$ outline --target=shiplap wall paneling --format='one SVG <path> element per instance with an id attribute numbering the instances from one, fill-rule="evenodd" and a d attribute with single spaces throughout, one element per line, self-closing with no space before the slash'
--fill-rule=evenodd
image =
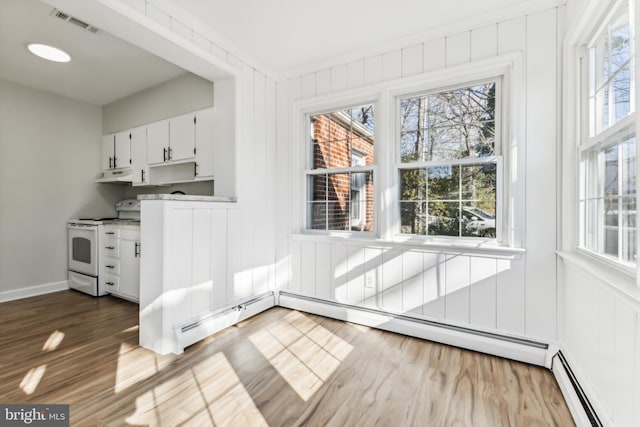
<path id="1" fill-rule="evenodd" d="M 347 89 L 351 89 L 363 86 L 365 82 L 365 60 L 359 60 L 347 64 Z"/>
<path id="2" fill-rule="evenodd" d="M 358 305 L 364 304 L 365 296 L 365 265 L 364 248 L 356 246 L 350 245 L 347 248 L 347 286 L 346 297 L 349 304 Z"/>
<path id="3" fill-rule="evenodd" d="M 326 243 L 317 243 L 315 249 L 315 259 L 316 263 L 315 270 L 315 296 L 324 299 L 332 299 L 331 288 L 332 281 L 331 254 L 331 245 Z"/>
<path id="4" fill-rule="evenodd" d="M 193 222 L 192 273 L 191 310 L 191 316 L 194 318 L 207 313 L 212 309 L 211 305 L 213 290 L 213 283 L 211 274 L 212 254 L 212 247 L 213 243 L 210 238 L 212 234 L 211 209 L 193 209 L 192 214 Z"/>
<path id="5" fill-rule="evenodd" d="M 640 425 L 640 406 L 636 403 L 640 401 L 640 311 L 636 309 L 635 313 L 636 317 L 635 338 L 635 344 L 634 365 L 635 369 L 634 370 L 635 374 L 634 389 L 633 397 L 634 401 L 633 408 L 633 420 L 632 425 Z"/>
<path id="6" fill-rule="evenodd" d="M 316 90 L 316 73 L 311 73 L 302 76 L 300 84 L 301 84 L 301 98 L 304 99 L 315 97 L 317 93 Z"/>
<path id="7" fill-rule="evenodd" d="M 513 52 L 522 51 L 526 50 L 526 30 L 527 26 L 526 17 L 523 16 L 497 23 L 497 42 L 498 54 L 505 54 Z"/>
<path id="8" fill-rule="evenodd" d="M 497 328 L 506 332 L 522 335 L 525 333 L 525 256 L 521 258 L 512 260 L 497 259 L 496 310 L 496 317 Z"/>
<path id="9" fill-rule="evenodd" d="M 471 33 L 471 60 L 473 61 L 493 57 L 497 55 L 497 24 L 486 26 L 472 30 Z"/>
<path id="10" fill-rule="evenodd" d="M 636 391 L 634 396 L 634 385 L 635 377 L 629 373 L 640 369 L 640 354 L 636 353 L 636 336 L 637 314 L 629 305 L 616 299 L 615 304 L 613 342 L 614 340 L 613 380 L 612 395 L 614 420 L 634 420 L 634 408 L 640 397 L 640 387 Z M 635 423 L 628 425 L 638 425 L 639 418 Z"/>
<path id="11" fill-rule="evenodd" d="M 319 71 L 315 74 L 316 84 L 316 93 L 318 96 L 326 94 L 331 91 L 331 69 L 327 69 Z"/>
<path id="12" fill-rule="evenodd" d="M 379 83 L 383 80 L 383 55 L 375 55 L 364 60 L 364 84 L 369 85 Z"/>
<path id="13" fill-rule="evenodd" d="M 168 241 L 175 243 L 169 246 L 167 253 L 167 257 L 170 267 L 166 269 L 165 289 L 171 293 L 172 301 L 178 307 L 183 307 L 183 312 L 174 314 L 176 317 L 189 318 L 190 313 L 185 313 L 191 307 L 189 294 L 192 282 L 192 265 L 191 261 L 193 246 L 193 218 L 192 211 L 188 209 L 170 209 L 166 214 L 169 218 L 167 223 L 174 224 L 179 224 L 179 226 L 169 227 L 166 232 L 168 235 Z"/>
<path id="14" fill-rule="evenodd" d="M 402 311 L 406 313 L 422 315 L 423 295 L 423 287 L 424 259 L 422 252 L 412 251 L 405 251 L 402 255 Z"/>
<path id="15" fill-rule="evenodd" d="M 382 253 L 382 249 L 376 248 L 364 248 L 365 264 L 365 284 L 364 293 L 365 299 L 364 303 L 369 306 L 377 307 L 381 307 L 381 293 L 382 271 L 382 264 L 383 260 Z"/>
<path id="16" fill-rule="evenodd" d="M 335 243 L 331 245 L 331 270 L 332 274 L 331 289 L 332 298 L 341 302 L 347 302 L 347 273 L 348 269 L 347 262 L 347 251 L 346 246 Z"/>
<path id="17" fill-rule="evenodd" d="M 294 292 L 301 292 L 301 283 L 303 279 L 302 270 L 302 242 L 294 240 L 290 242 L 291 258 L 291 276 L 288 289 Z"/>
<path id="18" fill-rule="evenodd" d="M 212 299 L 211 308 L 215 310 L 224 306 L 229 301 L 227 285 L 229 278 L 227 273 L 228 253 L 228 237 L 227 233 L 228 209 L 213 209 L 211 213 L 211 220 L 212 224 L 211 231 L 211 256 L 212 260 L 211 265 L 211 275 L 213 282 Z"/>
<path id="19" fill-rule="evenodd" d="M 598 327 L 597 334 L 598 338 L 597 351 L 597 369 L 594 371 L 595 381 L 598 385 L 598 390 L 604 408 L 608 414 L 613 414 L 613 403 L 612 399 L 615 393 L 614 387 L 614 369 L 613 365 L 614 361 L 615 341 L 615 313 L 616 305 L 614 299 L 607 293 L 601 289 L 598 290 L 598 301 L 599 309 L 597 314 L 598 320 Z"/>
<path id="20" fill-rule="evenodd" d="M 402 295 L 403 264 L 402 255 L 402 251 L 390 249 L 383 252 L 382 281 L 382 304 L 381 308 L 401 313 L 403 300 Z"/>
<path id="21" fill-rule="evenodd" d="M 470 62 L 470 31 L 466 31 L 464 32 L 452 35 L 446 37 L 446 50 L 445 54 L 446 62 L 446 66 L 449 67 Z"/>
<path id="22" fill-rule="evenodd" d="M 382 81 L 387 81 L 402 78 L 402 50 L 398 49 L 390 52 L 384 53 L 382 56 Z"/>
<path id="23" fill-rule="evenodd" d="M 470 260 L 470 323 L 473 325 L 488 328 L 495 329 L 497 325 L 496 315 L 497 311 L 496 307 L 497 295 L 497 260 L 492 258 L 480 257 L 472 257 Z"/>
<path id="24" fill-rule="evenodd" d="M 277 221 L 276 208 L 279 205 L 276 192 L 277 184 L 277 172 L 278 168 L 277 163 L 276 128 L 277 119 L 276 106 L 276 83 L 271 79 L 267 79 L 266 108 L 266 142 L 267 146 L 266 161 L 266 184 L 267 188 L 265 205 L 266 209 L 265 213 L 267 226 L 266 235 L 265 246 L 268 289 L 272 291 L 275 287 L 276 265 L 277 261 L 276 250 L 277 246 L 276 239 L 276 233 Z"/>
<path id="25" fill-rule="evenodd" d="M 300 292 L 305 295 L 316 296 L 316 258 L 315 243 L 307 241 L 300 241 L 300 260 L 301 258 L 300 266 Z"/>
<path id="26" fill-rule="evenodd" d="M 346 90 L 348 86 L 348 70 L 346 64 L 342 64 L 336 66 L 331 69 L 331 91 L 336 92 Z"/>
<path id="27" fill-rule="evenodd" d="M 445 38 L 440 38 L 423 43 L 423 70 L 426 72 L 445 68 L 446 64 L 446 42 Z"/>
<path id="28" fill-rule="evenodd" d="M 253 249 L 252 270 L 253 292 L 257 295 L 267 292 L 270 287 L 268 282 L 269 278 L 267 264 L 274 261 L 267 258 L 268 251 L 267 244 L 267 233 L 273 226 L 267 221 L 272 218 L 266 208 L 269 194 L 267 173 L 267 152 L 267 78 L 262 74 L 254 71 L 253 129 L 253 149 L 251 154 L 253 159 L 253 168 L 251 172 L 254 176 L 252 201 L 251 205 L 253 230 Z M 257 211 L 261 214 L 256 215 Z"/>
<path id="29" fill-rule="evenodd" d="M 290 129 L 289 125 L 291 118 L 290 104 L 300 98 L 300 81 L 298 77 L 277 83 L 277 117 L 276 140 L 276 177 L 277 183 L 275 195 L 278 202 L 275 207 L 276 263 L 275 279 L 277 288 L 287 288 L 290 284 L 292 267 L 291 258 L 292 251 L 290 251 L 288 234 L 292 231 L 292 205 L 290 196 L 293 192 L 291 187 L 293 180 L 291 168 L 292 163 L 290 143 L 293 143 L 294 136 L 290 134 Z"/>
<path id="30" fill-rule="evenodd" d="M 435 253 L 423 253 L 423 260 L 424 271 L 423 276 L 423 302 L 422 311 L 423 315 L 440 319 L 445 319 L 445 313 L 446 285 L 445 281 L 446 267 L 445 269 L 446 255 Z"/>
<path id="31" fill-rule="evenodd" d="M 456 254 L 452 255 L 447 254 L 445 264 L 446 268 L 445 283 L 445 289 L 446 293 L 445 302 L 445 311 L 446 319 L 458 322 L 468 323 L 470 310 L 470 292 L 469 288 L 470 274 L 470 256 Z"/>
<path id="32" fill-rule="evenodd" d="M 527 31 L 526 88 L 527 98 L 526 121 L 526 190 L 525 194 L 527 211 L 526 220 L 526 243 L 527 249 L 526 280 L 526 331 L 527 335 L 550 340 L 556 340 L 556 192 L 556 145 L 557 119 L 556 104 L 557 58 L 556 49 L 558 44 L 557 33 L 556 8 L 527 16 Z"/>
<path id="33" fill-rule="evenodd" d="M 402 77 L 406 77 L 422 73 L 423 71 L 423 44 L 416 44 L 416 45 L 408 47 L 402 49 Z"/>

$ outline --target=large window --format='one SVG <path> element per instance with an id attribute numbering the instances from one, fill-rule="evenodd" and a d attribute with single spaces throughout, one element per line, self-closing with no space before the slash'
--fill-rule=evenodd
<path id="1" fill-rule="evenodd" d="M 479 83 L 399 99 L 399 150 L 400 162 L 398 168 L 400 188 L 399 204 L 401 234 L 443 236 L 495 238 L 499 220 L 497 211 L 499 168 L 500 164 L 498 136 L 496 131 L 499 127 L 499 116 L 497 107 L 499 80 Z"/>
<path id="2" fill-rule="evenodd" d="M 586 69 L 583 74 L 588 80 L 583 97 L 588 113 L 583 127 L 585 131 L 581 143 L 580 192 L 580 246 L 595 253 L 624 264 L 634 264 L 636 257 L 636 155 L 635 130 L 635 92 L 633 42 L 633 26 L 630 21 L 628 1 L 619 1 L 595 35 L 587 50 L 589 54 L 582 60 Z"/>
<path id="3" fill-rule="evenodd" d="M 370 104 L 308 116 L 310 162 L 310 168 L 306 171 L 308 200 L 307 205 L 307 230 L 374 232 L 374 166 L 375 162 L 374 139 L 374 106 Z"/>

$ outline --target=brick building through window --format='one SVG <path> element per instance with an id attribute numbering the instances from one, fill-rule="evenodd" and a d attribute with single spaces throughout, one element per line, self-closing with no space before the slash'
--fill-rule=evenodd
<path id="1" fill-rule="evenodd" d="M 374 184 L 372 167 L 375 163 L 374 146 L 374 128 L 373 105 L 365 106 L 311 116 L 310 121 L 313 150 L 313 168 L 316 173 L 310 175 L 309 228 L 319 230 L 364 231 L 369 232 L 374 231 Z"/>

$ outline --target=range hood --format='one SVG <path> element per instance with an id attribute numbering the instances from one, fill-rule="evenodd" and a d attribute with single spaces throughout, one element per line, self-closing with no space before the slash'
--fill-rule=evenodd
<path id="1" fill-rule="evenodd" d="M 125 169 L 122 169 L 107 171 L 104 172 L 102 177 L 97 178 L 96 181 L 98 183 L 132 183 L 132 171 L 129 167 Z"/>

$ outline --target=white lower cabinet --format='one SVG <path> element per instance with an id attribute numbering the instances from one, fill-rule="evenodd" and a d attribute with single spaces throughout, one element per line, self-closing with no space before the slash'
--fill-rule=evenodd
<path id="1" fill-rule="evenodd" d="M 139 302 L 140 292 L 140 227 L 136 225 L 126 225 L 108 224 L 104 226 L 105 238 L 105 244 L 101 251 L 101 268 L 102 272 L 100 276 L 106 291 L 116 296 L 133 301 Z"/>

